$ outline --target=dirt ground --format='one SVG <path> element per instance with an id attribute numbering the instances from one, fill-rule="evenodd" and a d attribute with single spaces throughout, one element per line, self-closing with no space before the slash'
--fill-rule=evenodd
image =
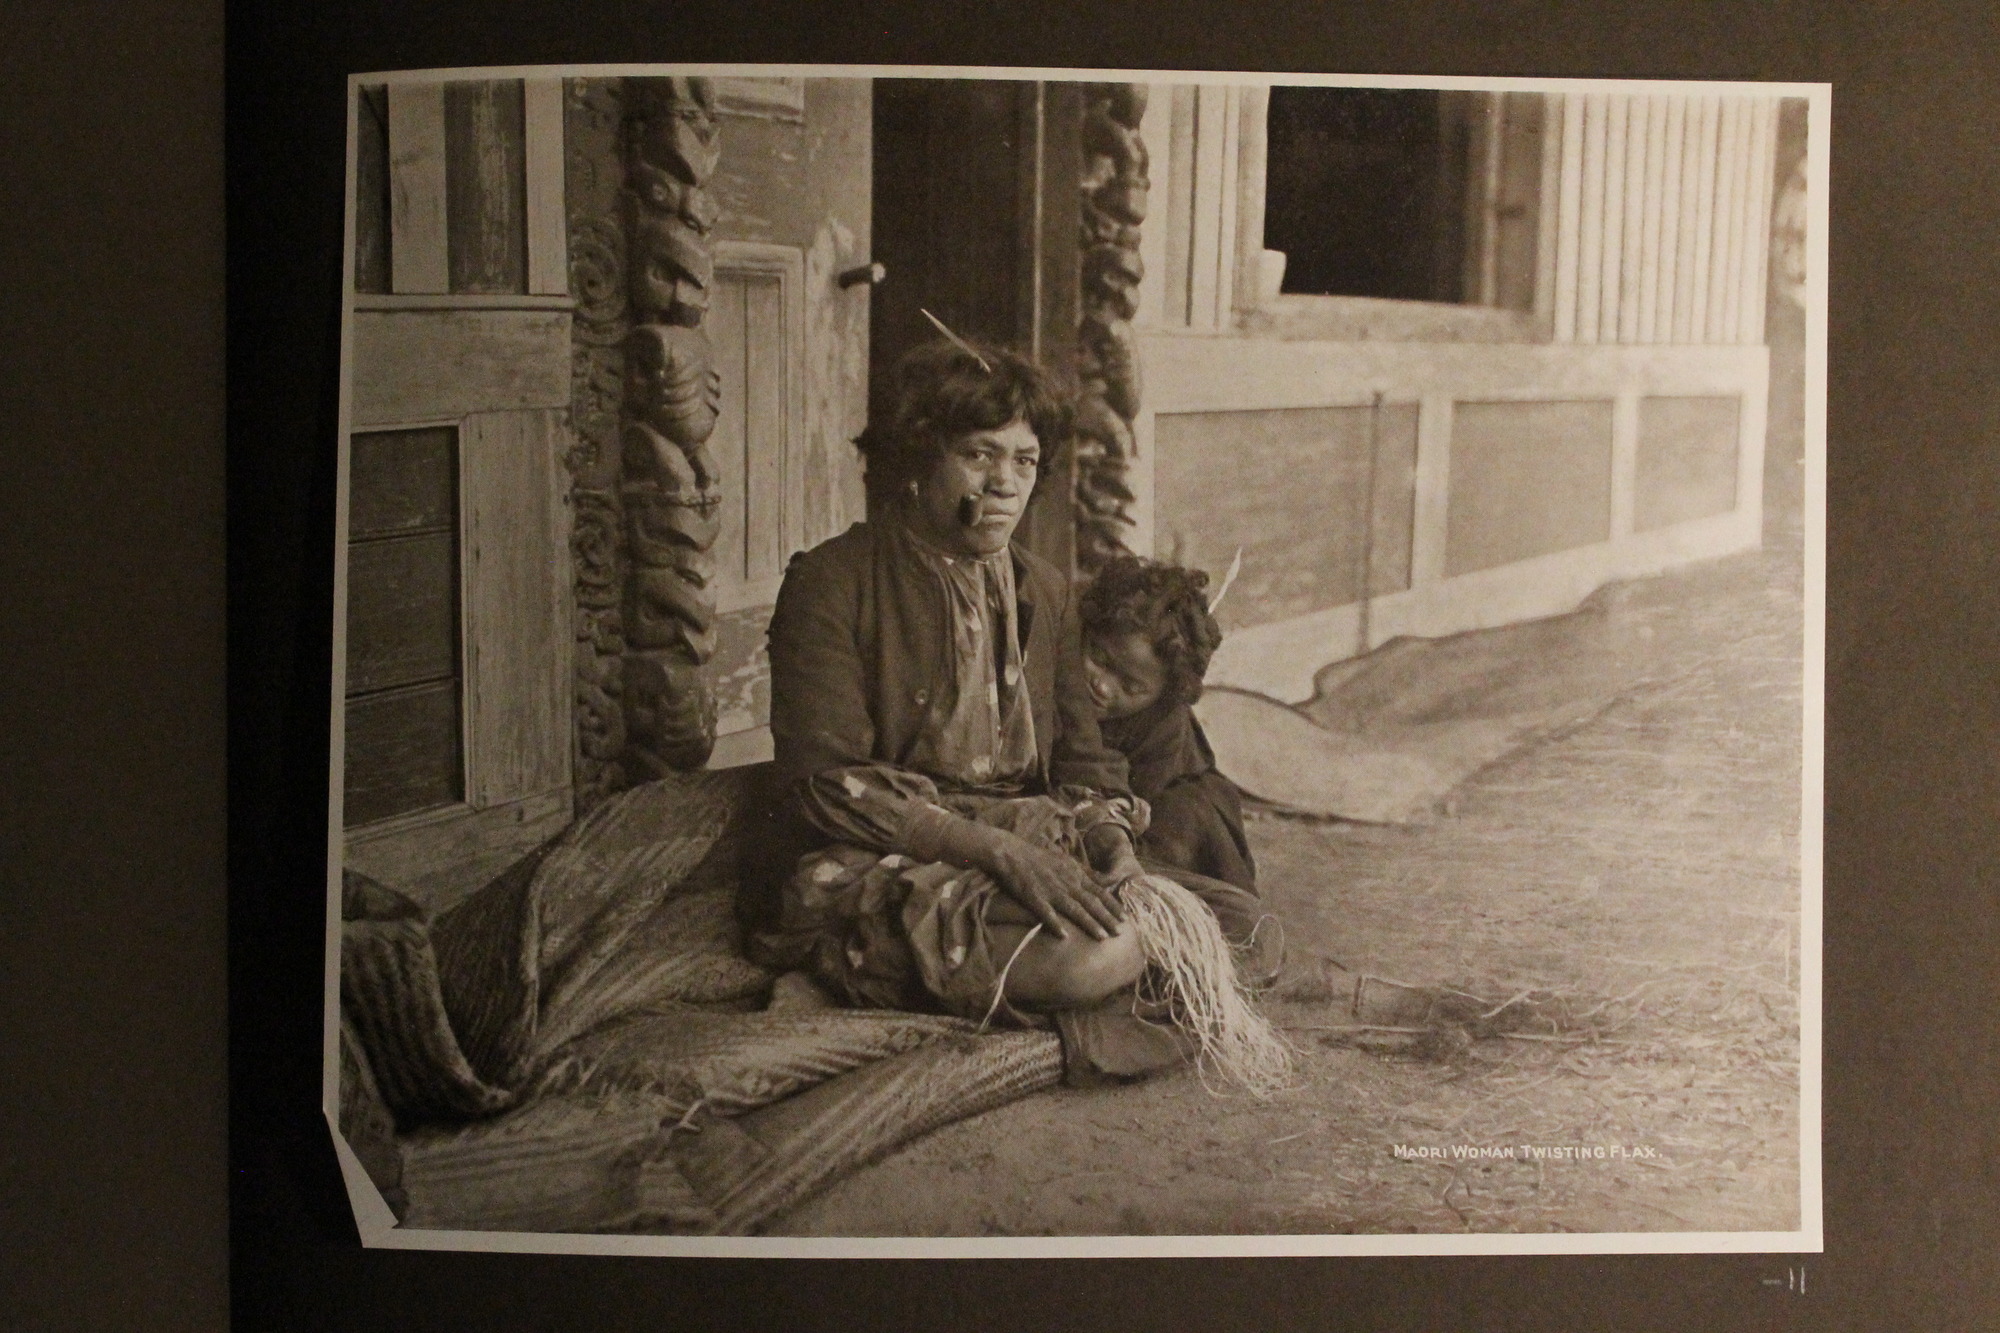
<path id="1" fill-rule="evenodd" d="M 1265 1103 L 1213 1094 L 1188 1072 L 1125 1088 L 1044 1093 L 949 1127 L 848 1178 L 778 1222 L 772 1234 L 933 1236 L 1139 1234 L 1788 1230 L 1798 1226 L 1801 563 L 1794 526 L 1767 548 L 1636 584 L 1625 603 L 1658 655 L 1648 680 L 1587 724 L 1490 767 L 1459 790 L 1447 815 L 1423 828 L 1384 828 L 1256 815 L 1250 827 L 1264 891 L 1286 923 L 1289 954 L 1303 974 L 1319 956 L 1388 978 L 1476 987 L 1482 995 L 1552 989 L 1590 1019 L 1596 1040 L 1492 1038 L 1447 1061 L 1353 1048 L 1343 1004 L 1282 998 L 1266 1008 L 1299 1047 L 1297 1087 Z M 1395 1148 L 1603 1148 L 1606 1157 L 1399 1158 Z"/>

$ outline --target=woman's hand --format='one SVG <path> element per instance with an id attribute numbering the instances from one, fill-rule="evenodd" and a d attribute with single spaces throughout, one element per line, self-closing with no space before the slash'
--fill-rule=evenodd
<path id="1" fill-rule="evenodd" d="M 994 829 L 996 836 L 986 840 L 980 867 L 995 878 L 1004 890 L 1043 923 L 1056 938 L 1066 938 L 1072 923 L 1092 939 L 1105 940 L 1118 930 L 1123 918 L 1108 888 L 1095 882 L 1080 864 L 1058 852 L 1041 848 L 1014 834 Z"/>
<path id="2" fill-rule="evenodd" d="M 1085 838 L 1085 849 L 1101 883 L 1112 888 L 1144 873 L 1136 855 L 1130 835 L 1124 828 L 1114 823 L 1104 823 L 1092 828 Z"/>

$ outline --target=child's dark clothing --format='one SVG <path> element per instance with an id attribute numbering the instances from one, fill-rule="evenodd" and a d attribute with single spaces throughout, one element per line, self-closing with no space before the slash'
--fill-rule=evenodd
<path id="1" fill-rule="evenodd" d="M 1151 823 L 1136 849 L 1141 858 L 1231 883 L 1255 894 L 1255 864 L 1244 829 L 1240 791 L 1216 767 L 1214 756 L 1188 705 L 1161 701 L 1129 717 L 1104 720 L 1099 727 L 1104 740 L 1127 756 L 1132 791 L 1151 805 Z"/>

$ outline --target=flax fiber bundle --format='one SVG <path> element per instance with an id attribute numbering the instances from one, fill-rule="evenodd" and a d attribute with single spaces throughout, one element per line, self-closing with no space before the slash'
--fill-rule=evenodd
<path id="1" fill-rule="evenodd" d="M 1290 1084 L 1292 1051 L 1283 1038 L 1258 1010 L 1238 979 L 1234 953 L 1213 913 L 1191 890 L 1163 876 L 1141 875 L 1125 881 L 1116 892 L 1136 931 L 1148 966 L 1139 986 L 1142 1007 L 1164 1009 L 1197 1045 L 1196 1069 L 1261 1099 L 1282 1090 Z"/>

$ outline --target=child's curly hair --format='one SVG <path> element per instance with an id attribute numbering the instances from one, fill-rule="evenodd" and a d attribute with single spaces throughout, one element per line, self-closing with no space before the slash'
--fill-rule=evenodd
<path id="1" fill-rule="evenodd" d="M 1167 678 L 1162 697 L 1179 704 L 1191 704 L 1200 698 L 1204 675 L 1223 634 L 1208 609 L 1206 591 L 1209 579 L 1204 571 L 1149 560 L 1136 556 L 1117 556 L 1104 564 L 1082 597 L 1080 611 L 1086 634 L 1144 634 L 1166 670 Z"/>

